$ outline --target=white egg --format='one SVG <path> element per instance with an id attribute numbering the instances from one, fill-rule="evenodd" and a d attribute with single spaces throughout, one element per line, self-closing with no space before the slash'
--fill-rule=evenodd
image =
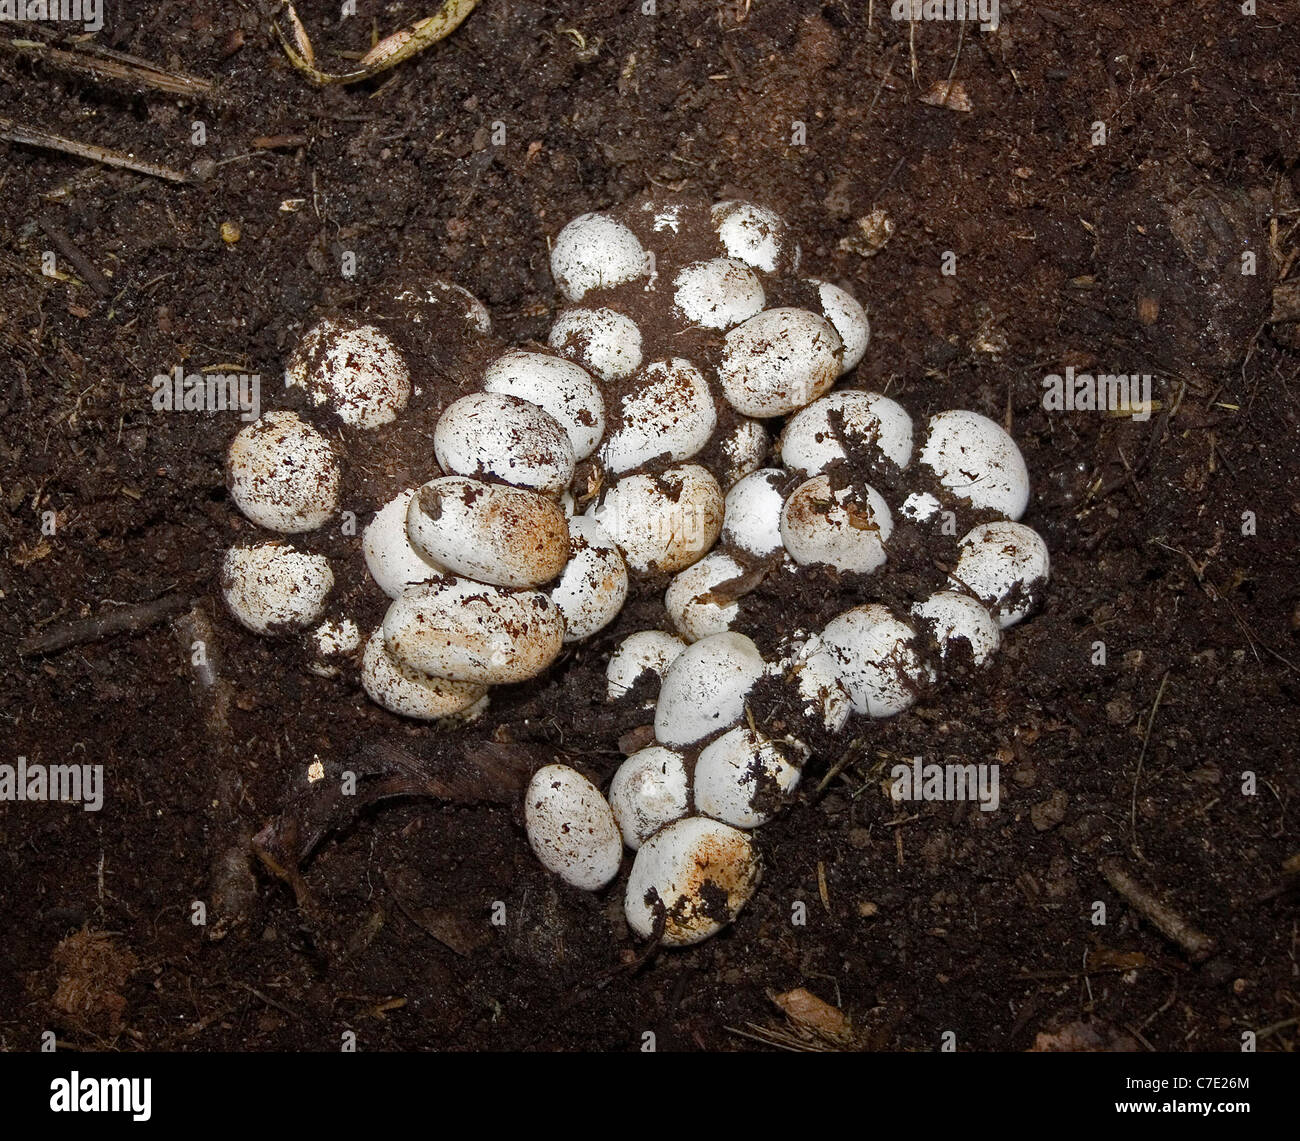
<path id="1" fill-rule="evenodd" d="M 637 852 L 625 891 L 625 915 L 632 930 L 643 939 L 655 935 L 658 922 L 663 922 L 662 943 L 667 946 L 685 946 L 699 943 L 732 922 L 752 896 L 760 878 L 760 862 L 748 834 L 723 823 L 692 815 L 666 826 L 643 844 Z"/>
<path id="2" fill-rule="evenodd" d="M 892 516 L 885 501 L 875 489 L 865 484 L 832 491 L 829 477 L 822 475 L 801 484 L 787 499 L 782 511 L 780 529 L 785 550 L 800 565 L 827 564 L 841 571 L 869 574 L 883 566 L 887 559 L 886 545 L 893 531 Z"/>
<path id="3" fill-rule="evenodd" d="M 602 526 L 593 519 L 578 517 L 569 520 L 570 557 L 557 583 L 550 592 L 550 596 L 562 615 L 565 623 L 565 642 L 575 642 L 589 637 L 605 627 L 618 614 L 628 594 L 629 578 L 624 559 Z"/>
<path id="4" fill-rule="evenodd" d="M 1028 504 L 1030 486 L 1027 468 L 1017 445 L 1004 429 L 992 420 L 977 413 L 960 410 L 948 410 L 930 418 L 927 437 L 919 457 L 921 463 L 932 470 L 946 487 L 978 508 L 996 511 L 1013 520 L 1020 518 Z"/>
<path id="5" fill-rule="evenodd" d="M 843 349 L 839 335 L 824 318 L 804 310 L 788 307 L 765 310 L 727 332 L 717 373 L 726 400 L 745 416 L 764 418 L 786 415 L 822 396 L 839 376 Z"/>
<path id="6" fill-rule="evenodd" d="M 314 405 L 329 407 L 348 426 L 369 429 L 392 422 L 407 405 L 413 388 L 404 356 L 390 338 L 378 328 L 340 318 L 325 318 L 306 332 L 289 358 L 285 376 L 286 385 L 303 388 Z"/>
<path id="7" fill-rule="evenodd" d="M 929 492 L 913 492 L 907 496 L 900 508 L 900 513 L 910 520 L 916 522 L 925 522 L 931 519 L 942 506 L 939 500 Z"/>
<path id="8" fill-rule="evenodd" d="M 677 572 L 697 561 L 712 547 L 720 532 L 724 508 L 723 494 L 711 472 L 697 464 L 689 464 L 669 469 L 659 475 L 630 475 L 616 482 L 585 513 L 602 524 L 635 571 Z"/>
<path id="9" fill-rule="evenodd" d="M 339 620 L 327 620 L 312 630 L 308 638 L 309 648 L 313 651 L 314 660 L 308 664 L 309 671 L 318 676 L 328 678 L 338 677 L 340 673 L 340 663 L 350 657 L 360 645 L 361 639 L 359 628 L 351 618 L 343 618 Z"/>
<path id="10" fill-rule="evenodd" d="M 445 408 L 434 431 L 435 456 L 442 469 L 449 474 L 499 480 L 510 485 L 553 495 L 568 487 L 573 478 L 574 453 L 566 430 L 549 414 L 533 403 L 506 394 L 483 392 L 463 397 Z"/>
<path id="11" fill-rule="evenodd" d="M 421 720 L 437 720 L 454 717 L 467 720 L 478 715 L 486 708 L 488 689 L 484 685 L 433 677 L 412 669 L 395 658 L 385 646 L 382 627 L 373 632 L 366 644 L 362 659 L 361 680 L 366 694 L 379 706 L 401 716 Z"/>
<path id="12" fill-rule="evenodd" d="M 844 346 L 841 374 L 850 370 L 861 361 L 869 344 L 870 324 L 864 307 L 847 291 L 831 283 L 815 279 L 809 279 L 818 289 L 818 296 L 823 315 L 831 324 L 840 336 Z"/>
<path id="13" fill-rule="evenodd" d="M 947 659 L 954 639 L 966 641 L 976 666 L 983 665 L 1000 647 L 1001 635 L 998 624 L 981 603 L 968 595 L 947 591 L 940 591 L 913 605 L 911 613 L 919 628 L 929 627 L 938 645 L 941 658 Z"/>
<path id="14" fill-rule="evenodd" d="M 668 668 L 664 676 L 655 713 L 655 735 L 661 743 L 671 746 L 683 746 L 695 743 L 710 734 L 730 727 L 744 715 L 745 701 L 754 684 L 764 672 L 764 662 L 751 638 L 732 632 L 726 632 L 703 638 L 685 649 Z"/>
<path id="15" fill-rule="evenodd" d="M 910 464 L 913 448 L 913 427 L 911 417 L 898 403 L 880 394 L 856 390 L 841 390 L 822 397 L 800 411 L 788 421 L 778 443 L 781 461 L 786 467 L 810 477 L 821 474 L 833 463 L 853 455 L 874 464 L 885 458 L 901 469 Z"/>
<path id="16" fill-rule="evenodd" d="M 727 732 L 704 748 L 697 759 L 693 780 L 694 805 L 698 812 L 738 828 L 755 828 L 767 822 L 795 790 L 800 778 L 799 766 L 809 755 L 806 747 L 771 740 L 743 725 Z"/>
<path id="17" fill-rule="evenodd" d="M 685 460 L 695 455 L 708 444 L 717 423 L 716 407 L 704 374 L 687 359 L 674 359 L 651 363 L 633 380 L 633 386 L 621 399 L 618 417 L 600 450 L 601 461 L 610 473 L 619 474 L 644 466 L 656 459 Z"/>
<path id="18" fill-rule="evenodd" d="M 629 756 L 616 771 L 609 788 L 609 802 L 627 846 L 634 851 L 661 828 L 685 816 L 688 810 L 688 782 L 683 755 L 661 746 L 651 746 Z"/>
<path id="19" fill-rule="evenodd" d="M 797 269 L 800 259 L 800 250 L 783 219 L 772 210 L 743 201 L 729 200 L 714 205 L 711 209 L 712 222 L 726 254 L 766 273 L 791 272 Z"/>
<path id="20" fill-rule="evenodd" d="M 454 476 L 434 479 L 422 486 L 408 504 L 407 533 L 415 552 L 457 574 L 497 586 L 532 587 L 552 581 L 563 569 L 569 554 L 568 524 L 561 507 L 553 500 L 531 491 Z"/>
<path id="21" fill-rule="evenodd" d="M 851 698 L 855 712 L 878 718 L 890 717 L 910 707 L 916 699 L 918 688 L 924 681 L 933 679 L 933 674 L 923 663 L 917 651 L 917 638 L 914 629 L 893 616 L 887 608 L 878 604 L 869 604 L 846 611 L 827 624 L 820 637 L 821 648 L 832 660 L 836 673 Z"/>
<path id="22" fill-rule="evenodd" d="M 486 685 L 516 682 L 537 676 L 557 658 L 563 646 L 564 623 L 559 611 L 545 594 L 534 591 L 511 591 L 457 577 L 411 587 L 391 604 L 382 623 L 387 646 L 396 659 L 412 669 L 431 676 Z"/>
<path id="23" fill-rule="evenodd" d="M 782 470 L 769 468 L 752 472 L 736 482 L 726 496 L 723 528 L 720 537 L 723 544 L 757 558 L 764 558 L 782 549 L 780 522 L 784 502 L 779 486 L 787 475 Z"/>
<path id="24" fill-rule="evenodd" d="M 642 363 L 642 335 L 636 323 L 630 318 L 610 308 L 572 308 L 559 313 L 547 339 L 550 347 L 604 381 L 611 382 L 631 375 Z"/>
<path id="25" fill-rule="evenodd" d="M 362 545 L 365 562 L 373 580 L 391 598 L 397 598 L 407 586 L 426 581 L 445 573 L 446 569 L 424 558 L 410 543 L 406 528 L 409 505 L 417 489 L 407 489 L 379 509 L 363 532 Z"/>
<path id="26" fill-rule="evenodd" d="M 620 643 L 612 654 L 606 670 L 608 700 L 617 700 L 629 693 L 639 678 L 648 672 L 661 680 L 668 668 L 686 647 L 686 643 L 682 638 L 662 630 L 647 630 L 631 634 Z M 646 705 L 651 708 L 656 703 L 652 700 Z"/>
<path id="27" fill-rule="evenodd" d="M 257 634 L 266 635 L 305 629 L 319 618 L 335 581 L 326 556 L 301 552 L 285 543 L 273 541 L 249 547 L 234 547 L 227 551 L 220 570 L 220 582 L 223 598 L 231 614 L 247 629 Z"/>
<path id="28" fill-rule="evenodd" d="M 227 464 L 229 490 L 235 506 L 251 521 L 272 531 L 290 534 L 311 531 L 323 525 L 337 510 L 341 471 L 331 443 L 317 430 L 291 411 L 270 411 L 240 431 L 230 445 Z"/>
<path id="29" fill-rule="evenodd" d="M 1018 523 L 999 521 L 977 526 L 960 540 L 957 566 L 949 577 L 955 587 L 968 590 L 986 605 L 1003 629 L 1015 624 L 1025 617 L 1037 602 L 1050 574 L 1050 559 L 1045 543 L 1033 529 Z"/>
<path id="30" fill-rule="evenodd" d="M 744 568 L 728 555 L 715 551 L 676 575 L 666 591 L 665 606 L 675 628 L 690 642 L 728 630 L 739 614 L 739 605 L 735 599 L 713 597 L 714 590 L 724 583 L 740 578 L 744 573 Z"/>
<path id="31" fill-rule="evenodd" d="M 760 421 L 742 417 L 732 426 L 718 436 L 718 444 L 723 460 L 723 467 L 719 475 L 724 487 L 731 487 L 739 480 L 760 468 L 766 458 L 770 442 L 767 430 Z"/>
<path id="32" fill-rule="evenodd" d="M 580 301 L 589 291 L 605 289 L 639 278 L 647 272 L 648 260 L 645 251 L 632 231 L 609 216 L 598 213 L 587 213 L 574 218 L 557 235 L 551 251 L 552 274 L 562 294 L 570 301 Z"/>
<path id="33" fill-rule="evenodd" d="M 512 350 L 491 363 L 485 371 L 482 386 L 484 391 L 511 395 L 537 405 L 557 420 L 568 432 L 575 460 L 582 461 L 594 451 L 605 431 L 605 415 L 603 398 L 593 378 L 581 366 L 563 358 L 542 353 Z"/>
<path id="34" fill-rule="evenodd" d="M 525 792 L 524 809 L 526 831 L 531 846 L 543 866 L 572 886 L 593 892 L 609 883 L 619 871 L 623 849 L 621 835 L 609 805 L 594 784 L 575 770 L 560 763 L 540 768 L 533 776 Z"/>
<path id="35" fill-rule="evenodd" d="M 787 671 L 787 675 L 793 680 L 802 705 L 802 715 L 810 720 L 820 719 L 825 729 L 832 733 L 839 733 L 844 727 L 852 710 L 851 698 L 839 679 L 837 666 L 833 657 L 822 648 L 820 638 L 814 637 L 808 641 Z"/>
<path id="36" fill-rule="evenodd" d="M 712 329 L 727 329 L 744 321 L 761 311 L 766 303 L 764 290 L 756 274 L 745 263 L 733 258 L 717 258 L 693 263 L 683 268 L 675 278 L 673 303 L 676 311 L 691 325 Z"/>

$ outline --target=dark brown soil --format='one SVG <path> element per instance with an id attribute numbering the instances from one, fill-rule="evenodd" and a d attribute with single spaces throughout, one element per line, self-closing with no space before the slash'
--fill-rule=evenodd
<path id="1" fill-rule="evenodd" d="M 194 103 L 0 52 L 0 104 L 15 121 L 184 169 L 208 159 L 207 180 L 181 186 L 26 145 L 5 144 L 0 197 L 0 609 L 4 762 L 103 763 L 108 797 L 98 814 L 59 804 L 0 804 L 0 1047 L 33 1050 L 46 1030 L 68 1045 L 124 1050 L 335 1049 L 350 1029 L 362 1048 L 627 1049 L 757 1049 L 753 1035 L 789 1026 L 769 996 L 803 986 L 851 1016 L 856 1047 L 932 1051 L 951 1030 L 960 1049 L 1029 1049 L 1040 1033 L 1174 1051 L 1236 1049 L 1248 1029 L 1268 1051 L 1300 1044 L 1297 895 L 1282 866 L 1297 850 L 1300 708 L 1300 474 L 1297 325 L 1268 325 L 1272 287 L 1300 261 L 1300 51 L 1283 4 L 1260 0 L 1258 16 L 1216 0 L 1001 5 L 1001 31 L 890 20 L 888 3 L 719 0 L 659 0 L 655 17 L 622 0 L 576 4 L 486 0 L 453 37 L 376 81 L 319 91 L 291 69 L 267 29 L 271 3 L 201 4 L 112 4 L 97 43 L 216 81 L 219 96 Z M 679 182 L 694 194 L 748 196 L 782 210 L 802 239 L 808 265 L 869 303 L 874 338 L 857 383 L 894 394 L 915 415 L 966 406 L 1010 423 L 1035 477 L 1028 522 L 1046 536 L 1055 565 L 1044 607 L 1014 631 L 992 669 L 890 721 L 859 724 L 856 750 L 819 800 L 813 790 L 850 742 L 821 746 L 798 807 L 757 833 L 767 878 L 738 923 L 710 943 L 640 961 L 621 917 L 621 888 L 579 895 L 546 875 L 529 852 L 506 778 L 498 804 L 406 798 L 339 815 L 293 887 L 249 856 L 249 839 L 307 790 L 309 764 L 365 770 L 364 744 L 386 739 L 440 764 L 498 755 L 525 767 L 559 756 L 604 779 L 636 721 L 603 706 L 603 665 L 613 641 L 661 614 L 653 583 L 612 628 L 533 685 L 497 692 L 484 720 L 456 734 L 398 723 L 349 685 L 310 676 L 292 648 L 239 631 L 213 598 L 215 557 L 241 534 L 221 473 L 236 415 L 152 411 L 150 378 L 178 366 L 238 365 L 276 390 L 286 354 L 314 313 L 363 303 L 368 285 L 396 274 L 442 273 L 485 300 L 506 340 L 544 339 L 555 304 L 545 244 L 572 215 Z M 204 598 L 216 630 L 234 745 L 222 752 L 179 634 L 167 623 L 20 660 L 18 640 L 103 610 L 176 592 Z M 1002 763 L 1001 810 L 962 804 L 891 805 L 880 789 L 889 767 L 910 757 Z M 1155 374 L 1152 419 L 1043 410 L 1041 380 L 1064 367 Z M 427 9 L 366 1 L 340 26 L 338 0 L 308 0 L 298 8 L 327 66 Z M 760 619 L 773 629 L 815 622 L 834 583 L 812 575 L 759 588 Z M 1214 943 L 1203 956 L 1162 935 L 1101 869 L 1109 859 Z M 110 281 L 101 294 L 60 252 L 57 278 L 41 275 L 46 219 Z M 839 245 L 877 207 L 897 228 L 874 258 Z M 952 73 L 971 111 L 921 101 Z M 302 136 L 270 150 L 255 139 Z"/>

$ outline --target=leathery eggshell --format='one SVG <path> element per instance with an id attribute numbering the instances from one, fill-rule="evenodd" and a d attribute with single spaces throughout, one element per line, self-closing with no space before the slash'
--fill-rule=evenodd
<path id="1" fill-rule="evenodd" d="M 543 865 L 570 885 L 583 890 L 594 891 L 606 885 L 617 874 L 622 858 L 622 838 L 612 811 L 597 787 L 575 770 L 562 764 L 550 764 L 538 770 L 527 785 L 524 802 L 525 827 L 531 847 Z"/>
<path id="2" fill-rule="evenodd" d="M 632 231 L 606 214 L 588 213 L 577 217 L 565 225 L 555 239 L 551 252 L 552 274 L 563 295 L 570 301 L 579 301 L 591 290 L 606 289 L 642 276 L 647 272 L 648 262 L 644 249 Z"/>
<path id="3" fill-rule="evenodd" d="M 421 556 L 410 543 L 406 528 L 409 505 L 417 489 L 407 489 L 379 509 L 363 531 L 362 546 L 367 568 L 376 584 L 391 598 L 397 598 L 408 586 L 428 581 L 445 573 L 445 569 Z"/>
<path id="4" fill-rule="evenodd" d="M 656 476 L 644 474 L 627 476 L 616 482 L 585 513 L 600 522 L 636 571 L 676 572 L 694 563 L 712 547 L 721 530 L 724 508 L 722 491 L 713 475 L 701 465 L 689 464 L 671 468 Z"/>
<path id="5" fill-rule="evenodd" d="M 763 288 L 756 274 L 741 261 L 731 258 L 718 258 L 689 264 L 679 272 L 674 281 L 674 308 L 690 325 L 713 329 L 727 329 L 762 311 L 766 301 Z"/>
<path id="6" fill-rule="evenodd" d="M 511 350 L 495 360 L 484 371 L 482 391 L 511 395 L 539 406 L 563 426 L 569 437 L 576 462 L 585 459 L 594 451 L 605 432 L 605 414 L 603 397 L 593 378 L 584 368 L 570 360 L 538 352 Z"/>
<path id="7" fill-rule="evenodd" d="M 361 642 L 360 630 L 352 619 L 344 617 L 336 621 L 329 618 L 312 630 L 308 640 L 309 648 L 314 652 L 314 660 L 307 665 L 308 671 L 323 678 L 334 678 L 340 675 L 340 663 L 353 655 Z"/>
<path id="8" fill-rule="evenodd" d="M 737 411 L 747 416 L 765 418 L 786 415 L 822 396 L 839 376 L 844 349 L 839 335 L 825 319 L 805 310 L 785 307 L 766 310 L 738 325 L 726 335 L 717 374 L 724 396 Z"/>
<path id="9" fill-rule="evenodd" d="M 667 946 L 688 946 L 702 941 L 733 921 L 751 897 L 760 879 L 760 862 L 748 834 L 723 823 L 692 815 L 668 825 L 645 842 L 637 852 L 625 891 L 625 915 L 632 930 L 643 939 L 655 934 L 657 915 L 663 914 L 662 943 Z"/>
<path id="10" fill-rule="evenodd" d="M 305 629 L 321 615 L 327 597 L 334 585 L 334 577 L 326 556 L 301 552 L 283 542 L 273 541 L 249 547 L 234 547 L 226 553 L 221 567 L 220 582 L 224 600 L 231 614 L 248 630 L 261 635 Z"/>
<path id="11" fill-rule="evenodd" d="M 730 488 L 739 480 L 760 468 L 766 456 L 770 441 L 766 428 L 757 419 L 739 418 L 733 427 L 718 436 L 719 448 L 725 465 L 719 475 L 724 486 Z"/>
<path id="12" fill-rule="evenodd" d="M 738 480 L 726 494 L 724 522 L 721 534 L 722 543 L 754 557 L 764 558 L 782 549 L 780 522 L 784 502 L 778 487 L 787 475 L 783 470 L 770 468 L 755 471 Z"/>
<path id="13" fill-rule="evenodd" d="M 573 308 L 560 312 L 548 335 L 549 346 L 606 382 L 622 379 L 635 371 L 642 363 L 642 336 L 639 328 L 631 318 L 610 308 Z"/>
<path id="14" fill-rule="evenodd" d="M 716 408 L 705 377 L 695 365 L 683 358 L 652 362 L 635 378 L 630 392 L 622 398 L 617 424 L 611 430 L 600 450 L 601 461 L 610 472 L 618 474 L 638 468 L 657 458 L 679 461 L 693 457 L 707 445 L 717 424 Z"/>
<path id="15" fill-rule="evenodd" d="M 803 717 L 811 719 L 819 718 L 827 732 L 838 733 L 843 729 L 853 708 L 851 699 L 839 678 L 835 660 L 821 648 L 820 638 L 813 637 L 802 649 L 786 673 L 794 683 L 801 702 Z"/>
<path id="16" fill-rule="evenodd" d="M 439 477 L 422 486 L 408 506 L 407 531 L 413 548 L 423 557 L 459 574 L 490 584 L 520 588 L 537 586 L 553 580 L 563 569 L 569 554 L 568 524 L 562 509 L 555 501 L 534 492 L 461 477 Z"/>
<path id="17" fill-rule="evenodd" d="M 688 782 L 683 755 L 662 746 L 651 746 L 630 755 L 617 770 L 610 784 L 609 802 L 626 844 L 635 851 L 659 829 L 686 815 L 688 810 Z"/>
<path id="18" fill-rule="evenodd" d="M 763 660 L 753 640 L 731 631 L 702 638 L 682 652 L 665 673 L 655 713 L 655 736 L 661 743 L 677 747 L 693 744 L 713 732 L 730 727 L 743 716 L 746 699 L 755 682 L 764 672 Z"/>
<path id="19" fill-rule="evenodd" d="M 693 791 L 695 807 L 698 812 L 738 828 L 751 829 L 766 823 L 799 784 L 800 770 L 789 757 L 796 754 L 802 764 L 808 750 L 760 736 L 746 726 L 737 726 L 701 750 L 694 769 Z"/>
<path id="20" fill-rule="evenodd" d="M 821 648 L 832 660 L 838 677 L 851 698 L 855 712 L 878 718 L 891 717 L 913 705 L 921 681 L 934 677 L 918 656 L 915 630 L 896 618 L 881 604 L 869 604 L 848 610 L 829 622 L 820 636 Z"/>
<path id="21" fill-rule="evenodd" d="M 511 591 L 461 578 L 442 579 L 410 588 L 390 605 L 383 622 L 385 642 L 396 659 L 412 669 L 436 677 L 487 685 L 517 682 L 536 676 L 554 661 L 563 646 L 564 622 L 558 609 L 545 594 L 534 591 Z"/>
<path id="22" fill-rule="evenodd" d="M 634 633 L 622 640 L 612 654 L 606 670 L 608 700 L 613 701 L 625 696 L 644 673 L 651 672 L 660 681 L 670 665 L 686 647 L 686 642 L 676 635 L 660 630 L 647 630 Z M 656 703 L 652 700 L 646 704 L 651 708 Z"/>
<path id="23" fill-rule="evenodd" d="M 787 552 L 800 565 L 827 564 L 839 570 L 867 574 L 883 566 L 887 558 L 885 545 L 893 531 L 892 517 L 887 504 L 876 490 L 865 484 L 832 491 L 829 477 L 822 475 L 803 483 L 787 499 L 781 514 L 780 533 Z"/>
<path id="24" fill-rule="evenodd" d="M 362 658 L 361 679 L 364 690 L 375 703 L 395 714 L 421 720 L 435 720 L 452 717 L 470 718 L 486 707 L 488 690 L 486 686 L 430 676 L 410 668 L 393 657 L 386 647 L 382 627 L 373 632 L 366 644 Z"/>
<path id="25" fill-rule="evenodd" d="M 330 443 L 320 432 L 291 411 L 271 411 L 240 430 L 230 445 L 227 462 L 228 484 L 233 504 L 251 521 L 270 530 L 288 534 L 308 532 L 321 527 L 337 509 L 340 483 L 340 467 Z"/>
<path id="26" fill-rule="evenodd" d="M 674 626 L 689 642 L 728 630 L 739 613 L 739 605 L 735 598 L 714 595 L 715 589 L 724 583 L 741 577 L 745 571 L 734 559 L 722 552 L 714 551 L 675 576 L 665 593 L 665 607 Z"/>
<path id="27" fill-rule="evenodd" d="M 711 206 L 711 220 L 723 247 L 729 256 L 766 273 L 796 271 L 800 260 L 800 250 L 784 220 L 771 209 L 740 200 L 727 200 Z"/>
<path id="28" fill-rule="evenodd" d="M 955 586 L 968 590 L 987 606 L 1003 630 L 1025 617 L 1036 602 L 1050 575 L 1050 559 L 1045 543 L 1033 528 L 1013 522 L 999 521 L 977 526 L 960 540 L 958 562 L 950 577 Z"/>
<path id="29" fill-rule="evenodd" d="M 928 434 L 919 456 L 920 462 L 931 469 L 948 489 L 965 498 L 976 508 L 994 510 L 1012 520 L 1019 519 L 1027 507 L 1030 489 L 1029 475 L 1021 452 L 1009 434 L 994 421 L 977 413 L 961 410 L 949 410 L 933 416 L 929 421 Z"/>
<path id="30" fill-rule="evenodd" d="M 982 603 L 968 595 L 950 591 L 940 591 L 932 594 L 926 599 L 913 605 L 911 615 L 920 623 L 929 627 L 937 644 L 941 658 L 946 659 L 952 651 L 952 641 L 963 640 L 968 644 L 975 666 L 983 665 L 999 648 L 1001 641 L 999 625 Z"/>
<path id="31" fill-rule="evenodd" d="M 841 373 L 849 371 L 861 361 L 869 344 L 870 326 L 865 309 L 850 293 L 834 284 L 817 279 L 808 280 L 818 288 L 818 296 L 823 315 L 836 330 L 844 344 L 844 356 L 841 367 Z"/>
<path id="32" fill-rule="evenodd" d="M 323 319 L 305 333 L 290 357 L 285 374 L 286 385 L 304 388 L 312 404 L 329 406 L 349 427 L 368 429 L 392 422 L 408 403 L 413 387 L 404 357 L 389 337 L 376 327 L 334 317 Z"/>
<path id="33" fill-rule="evenodd" d="M 603 629 L 619 612 L 628 594 L 629 578 L 624 559 L 601 525 L 591 518 L 579 517 L 568 520 L 570 557 L 557 584 L 550 591 L 551 598 L 563 616 L 566 630 L 564 642 L 580 641 Z"/>
<path id="34" fill-rule="evenodd" d="M 878 393 L 855 390 L 840 390 L 822 397 L 798 412 L 786 425 L 778 444 L 781 461 L 786 467 L 810 477 L 823 473 L 833 462 L 847 458 L 845 443 L 854 454 L 873 460 L 884 456 L 900 469 L 908 467 L 913 451 L 913 425 L 910 415 L 896 402 Z"/>
<path id="35" fill-rule="evenodd" d="M 486 392 L 467 395 L 449 405 L 443 412 L 434 431 L 435 454 L 441 469 L 448 474 L 498 480 L 507 484 L 547 494 L 559 493 L 572 482 L 574 463 L 573 448 L 565 429 L 548 413 L 532 403 L 507 394 Z"/>

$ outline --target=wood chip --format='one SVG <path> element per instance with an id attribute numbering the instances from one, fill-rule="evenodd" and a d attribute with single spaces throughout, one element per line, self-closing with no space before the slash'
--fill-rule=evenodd
<path id="1" fill-rule="evenodd" d="M 937 81 L 931 85 L 927 92 L 919 96 L 919 100 L 926 104 L 960 112 L 972 112 L 973 105 L 960 81 Z"/>

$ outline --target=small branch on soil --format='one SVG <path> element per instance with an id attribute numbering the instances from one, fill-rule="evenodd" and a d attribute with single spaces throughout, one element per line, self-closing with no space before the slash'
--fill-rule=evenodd
<path id="1" fill-rule="evenodd" d="M 1154 702 L 1147 719 L 1133 784 L 1131 796 L 1130 827 L 1130 846 L 1134 853 L 1140 856 L 1136 841 L 1136 798 L 1144 761 L 1155 717 L 1164 694 L 1170 670 L 1166 670 L 1161 680 Z"/>
<path id="2" fill-rule="evenodd" d="M 215 89 L 210 81 L 186 74 L 168 70 L 143 59 L 91 44 L 77 45 L 70 51 L 34 40 L 24 39 L 0 40 L 0 48 L 45 61 L 60 69 L 98 80 L 104 77 L 136 87 L 157 90 L 173 95 L 200 98 L 211 96 Z"/>
<path id="3" fill-rule="evenodd" d="M 150 601 L 123 606 L 31 636 L 19 645 L 19 656 L 37 656 L 55 653 L 73 646 L 97 642 L 116 635 L 138 633 L 175 615 L 190 605 L 190 598 L 177 594 L 170 594 Z"/>
<path id="4" fill-rule="evenodd" d="M 0 115 L 0 140 L 50 149 L 117 168 L 126 169 L 177 183 L 185 183 L 190 180 L 187 175 L 174 169 L 134 158 L 124 153 L 84 143 L 35 128 L 25 127 Z"/>
<path id="5" fill-rule="evenodd" d="M 1214 950 L 1214 940 L 1199 930 L 1167 904 L 1155 896 L 1130 876 L 1117 859 L 1107 858 L 1100 861 L 1099 868 L 1109 885 L 1165 936 L 1180 947 L 1196 962 L 1204 961 Z"/>
<path id="6" fill-rule="evenodd" d="M 814 803 L 820 799 L 833 780 L 838 777 L 851 762 L 861 756 L 861 748 L 865 740 L 862 736 L 853 740 L 825 774 L 814 791 L 812 798 Z"/>
<path id="7" fill-rule="evenodd" d="M 100 296 L 106 298 L 112 296 L 114 291 L 111 283 L 105 276 L 75 244 L 66 232 L 49 216 L 43 216 L 38 219 L 38 224 L 51 240 L 59 252 L 77 271 L 82 281 Z"/>

